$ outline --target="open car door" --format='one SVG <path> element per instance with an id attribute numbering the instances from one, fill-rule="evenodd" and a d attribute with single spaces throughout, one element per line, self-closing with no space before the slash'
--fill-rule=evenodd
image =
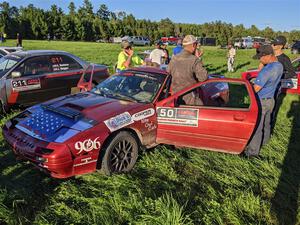
<path id="1" fill-rule="evenodd" d="M 255 129 L 258 116 L 258 107 L 255 95 L 252 86 L 248 81 L 239 79 L 212 79 L 195 85 L 185 89 L 157 103 L 156 106 L 158 123 L 157 136 L 157 143 L 196 148 L 200 148 L 217 151 L 239 154 L 244 150 L 252 135 Z M 187 95 L 192 95 L 200 99 L 199 104 L 187 105 L 184 100 Z"/>
<path id="2" fill-rule="evenodd" d="M 77 85 L 77 88 L 82 92 L 86 91 L 90 91 L 93 87 L 93 82 L 92 84 L 93 78 L 95 65 L 90 63 L 83 73 L 80 78 Z M 91 68 L 91 71 L 88 69 Z"/>

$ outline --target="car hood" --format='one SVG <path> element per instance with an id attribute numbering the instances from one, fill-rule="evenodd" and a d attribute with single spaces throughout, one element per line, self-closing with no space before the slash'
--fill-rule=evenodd
<path id="1" fill-rule="evenodd" d="M 64 142 L 75 135 L 96 125 L 103 122 L 108 119 L 125 112 L 130 112 L 141 105 L 141 103 L 129 102 L 116 99 L 108 98 L 88 92 L 86 93 L 81 93 L 74 95 L 65 96 L 30 108 L 25 112 L 14 118 L 16 124 L 16 128 L 33 137 L 50 142 L 55 142 L 60 143 Z"/>

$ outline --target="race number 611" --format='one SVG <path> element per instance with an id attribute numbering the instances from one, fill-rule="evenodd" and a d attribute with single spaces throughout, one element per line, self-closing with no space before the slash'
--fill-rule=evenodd
<path id="1" fill-rule="evenodd" d="M 160 117 L 175 118 L 175 109 L 167 108 L 159 108 L 158 111 L 158 116 Z"/>

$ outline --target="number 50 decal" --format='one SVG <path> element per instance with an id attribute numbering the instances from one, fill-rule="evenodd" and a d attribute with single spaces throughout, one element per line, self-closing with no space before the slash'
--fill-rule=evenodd
<path id="1" fill-rule="evenodd" d="M 198 127 L 198 117 L 199 111 L 198 109 L 186 108 L 174 108 L 162 107 L 158 107 L 157 110 L 157 116 L 158 124 L 176 125 L 183 126 Z"/>
<path id="2" fill-rule="evenodd" d="M 158 108 L 158 113 L 157 111 L 158 117 L 169 118 L 175 118 L 176 114 L 176 109 L 168 108 Z"/>

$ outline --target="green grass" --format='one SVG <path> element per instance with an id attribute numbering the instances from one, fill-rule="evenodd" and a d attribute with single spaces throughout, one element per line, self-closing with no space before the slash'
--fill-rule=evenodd
<path id="1" fill-rule="evenodd" d="M 261 154 L 263 158 L 250 160 L 234 155 L 206 151 L 187 149 L 170 149 L 165 146 L 160 146 L 152 150 L 141 152 L 138 162 L 132 172 L 128 174 L 116 175 L 109 177 L 96 173 L 80 176 L 66 180 L 56 180 L 33 168 L 30 164 L 17 162 L 11 151 L 0 136 L 0 224 L 138 224 L 164 224 L 168 225 L 203 224 L 300 224 L 299 200 L 300 170 L 300 97 L 289 95 L 283 99 L 274 133 L 269 144 L 263 147 Z M 78 42 L 61 42 L 29 41 L 24 40 L 25 49 L 57 49 L 71 52 L 91 62 L 107 64 L 111 66 L 115 63 L 120 45 Z M 221 73 L 231 77 L 239 77 L 241 72 L 257 66 L 258 62 L 251 59 L 255 50 L 238 50 L 236 64 L 238 71 L 232 74 L 226 73 L 226 50 L 209 47 L 205 47 L 204 63 L 211 73 Z M 12 114 L 0 120 L 2 126 Z M 14 41 L 8 41 L 7 45 L 14 45 Z"/>

